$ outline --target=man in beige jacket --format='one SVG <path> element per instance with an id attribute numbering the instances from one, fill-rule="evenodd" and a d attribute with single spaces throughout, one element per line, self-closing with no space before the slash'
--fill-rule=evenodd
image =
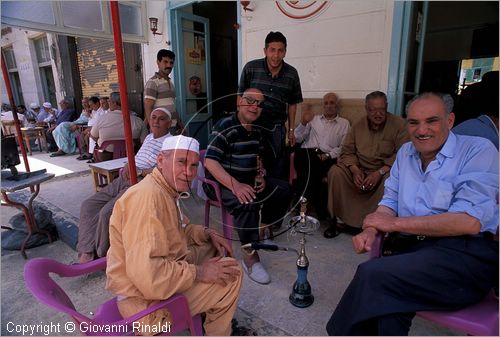
<path id="1" fill-rule="evenodd" d="M 191 181 L 195 178 L 199 159 L 199 144 L 195 139 L 182 136 L 166 137 L 157 160 L 157 167 L 141 182 L 129 188 L 125 194 L 116 202 L 110 222 L 110 248 L 108 252 L 107 279 L 106 289 L 118 295 L 118 307 L 123 317 L 128 317 L 177 293 L 181 293 L 187 297 L 192 314 L 207 313 L 204 327 L 207 335 L 229 335 L 231 331 L 231 321 L 236 310 L 242 279 L 241 269 L 236 261 L 232 257 L 232 249 L 225 239 L 215 231 L 199 225 L 190 224 L 179 206 L 179 202 L 189 189 Z M 140 319 L 141 326 L 175 323 L 167 310 L 162 309 Z M 225 250 L 228 257 L 223 257 Z M 140 330 L 134 333 L 141 334 Z"/>

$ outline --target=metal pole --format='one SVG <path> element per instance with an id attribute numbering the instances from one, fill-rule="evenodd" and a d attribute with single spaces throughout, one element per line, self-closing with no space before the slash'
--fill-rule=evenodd
<path id="1" fill-rule="evenodd" d="M 130 116 L 128 108 L 128 98 L 123 56 L 122 43 L 120 20 L 118 2 L 114 0 L 109 2 L 110 4 L 112 23 L 114 40 L 114 44 L 117 66 L 121 106 L 123 116 L 124 124 L 125 138 L 130 180 L 131 184 L 132 185 L 137 183 L 137 178 L 133 142 L 132 136 Z"/>
<path id="2" fill-rule="evenodd" d="M 12 110 L 12 115 L 14 119 L 18 142 L 20 147 L 26 171 L 30 173 L 30 169 L 26 151 L 22 135 L 20 128 L 20 123 L 17 115 L 17 111 L 13 96 L 7 69 L 4 57 L 2 52 L 1 60 L 1 64 L 3 76 L 9 99 Z"/>

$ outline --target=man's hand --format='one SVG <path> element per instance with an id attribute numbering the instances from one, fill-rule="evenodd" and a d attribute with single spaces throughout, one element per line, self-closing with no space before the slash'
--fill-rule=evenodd
<path id="1" fill-rule="evenodd" d="M 382 177 L 378 171 L 374 171 L 366 177 L 363 181 L 362 187 L 364 185 L 365 188 L 363 189 L 366 191 L 370 191 L 377 187 L 382 178 Z"/>
<path id="2" fill-rule="evenodd" d="M 377 230 L 375 228 L 371 227 L 367 227 L 361 233 L 357 235 L 352 238 L 354 249 L 358 254 L 370 251 L 377 234 Z"/>
<path id="3" fill-rule="evenodd" d="M 236 196 L 241 204 L 246 203 L 252 202 L 256 197 L 255 190 L 249 185 L 237 182 L 234 178 L 233 180 L 232 193 Z"/>
<path id="4" fill-rule="evenodd" d="M 391 232 L 396 231 L 395 227 L 395 223 L 397 219 L 397 217 L 391 214 L 385 212 L 377 211 L 367 215 L 363 222 L 363 229 L 368 229 L 366 228 L 372 227 L 378 231 L 387 232 Z"/>
<path id="5" fill-rule="evenodd" d="M 212 242 L 214 246 L 218 251 L 220 256 L 224 256 L 225 255 L 229 257 L 234 257 L 232 247 L 224 237 L 214 230 L 212 229 L 207 228 L 205 231 L 208 237 Z"/>
<path id="6" fill-rule="evenodd" d="M 351 165 L 349 168 L 349 169 L 351 172 L 353 177 L 353 181 L 355 185 L 358 189 L 362 189 L 362 188 L 364 181 L 365 176 L 363 172 L 355 165 Z"/>
<path id="7" fill-rule="evenodd" d="M 229 282 L 235 281 L 240 273 L 238 266 L 238 262 L 233 259 L 223 259 L 220 257 L 213 257 L 204 262 L 201 266 L 196 265 L 196 280 L 200 282 L 207 283 L 216 283 L 225 286 Z"/>

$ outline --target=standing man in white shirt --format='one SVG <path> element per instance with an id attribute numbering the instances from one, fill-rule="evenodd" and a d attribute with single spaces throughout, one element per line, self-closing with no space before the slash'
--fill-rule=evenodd
<path id="1" fill-rule="evenodd" d="M 326 189 L 321 187 L 323 179 L 332 165 L 336 163 L 341 151 L 341 147 L 345 137 L 350 127 L 349 120 L 338 116 L 338 112 L 340 105 L 338 96 L 335 93 L 331 92 L 324 95 L 323 99 L 324 111 L 322 115 L 314 115 L 310 105 L 304 105 L 304 109 L 301 122 L 294 131 L 296 142 L 302 143 L 300 148 L 295 151 L 295 167 L 297 172 L 296 189 L 296 193 L 307 198 L 314 206 L 319 219 L 324 219 L 328 216 L 326 205 L 327 196 Z"/>

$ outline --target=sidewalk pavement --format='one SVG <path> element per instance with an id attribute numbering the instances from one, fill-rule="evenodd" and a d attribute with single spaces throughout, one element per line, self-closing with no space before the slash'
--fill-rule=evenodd
<path id="1" fill-rule="evenodd" d="M 252 281 L 245 275 L 236 316 L 239 325 L 251 328 L 259 335 L 326 335 L 325 325 L 353 275 L 358 264 L 366 260 L 368 256 L 355 254 L 351 245 L 351 236 L 343 233 L 331 240 L 323 238 L 322 233 L 325 228 L 321 228 L 307 237 L 306 251 L 310 264 L 308 277 L 315 300 L 311 306 L 303 309 L 297 308 L 290 304 L 288 298 L 296 277 L 296 254 L 291 252 L 260 252 L 261 259 L 271 276 L 272 282 L 267 285 L 260 285 Z M 23 269 L 26 262 L 18 251 L 3 251 L 1 260 L 2 286 L 1 335 L 21 335 L 21 332 L 11 331 L 19 324 L 60 324 L 60 331 L 52 331 L 49 335 L 77 335 L 64 331 L 64 323 L 69 322 L 69 317 L 38 303 L 24 286 Z M 56 178 L 41 185 L 41 191 L 35 202 L 43 203 L 57 216 L 72 219 L 77 226 L 80 203 L 94 193 L 92 181 L 88 171 L 88 163 L 76 160 L 77 155 L 55 157 L 51 158 L 47 153 L 35 153 L 29 157 L 31 171 L 43 168 L 56 174 Z M 105 281 L 104 271 L 85 277 L 57 280 L 70 295 L 77 309 L 84 313 L 95 312 L 96 306 L 113 296 L 104 289 Z M 77 253 L 62 241 L 58 240 L 53 243 L 27 250 L 28 258 L 49 257 L 68 264 L 77 261 Z M 460 335 L 452 331 L 437 326 L 416 317 L 409 335 Z M 201 223 L 203 219 L 204 202 L 196 196 L 183 201 L 182 206 L 192 223 Z M 278 245 L 299 249 L 298 236 L 292 236 L 286 233 L 274 239 Z M 19 211 L 13 208 L 2 207 L 1 222 L 5 226 L 11 217 Z M 211 214 L 210 226 L 220 230 L 220 212 L 214 208 Z M 237 257 L 242 258 L 238 242 L 233 242 L 233 248 Z"/>

